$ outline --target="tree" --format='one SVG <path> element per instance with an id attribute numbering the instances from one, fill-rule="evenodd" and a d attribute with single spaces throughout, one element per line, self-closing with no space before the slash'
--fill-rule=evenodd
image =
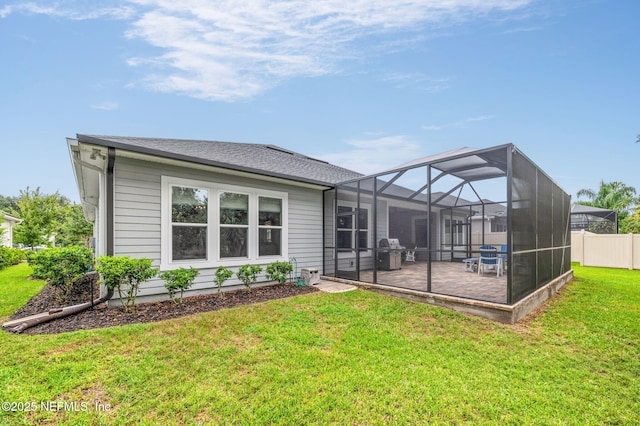
<path id="1" fill-rule="evenodd" d="M 20 191 L 20 195 L 16 203 L 18 208 L 11 212 L 21 218 L 24 221 L 15 227 L 14 234 L 14 239 L 16 243 L 21 243 L 32 248 L 39 245 L 47 245 L 57 226 L 57 221 L 60 217 L 60 195 L 57 193 L 50 195 L 42 194 L 39 187 L 32 191 L 27 187 L 25 191 Z"/>
<path id="2" fill-rule="evenodd" d="M 640 234 L 640 207 L 638 207 L 635 212 L 631 215 L 627 216 L 621 223 L 620 230 L 621 233 L 629 233 Z"/>
<path id="3" fill-rule="evenodd" d="M 81 205 L 67 203 L 61 207 L 62 211 L 62 222 L 60 223 L 56 232 L 56 243 L 62 246 L 79 245 L 89 246 L 89 241 L 93 233 L 93 224 L 89 222 L 85 219 L 83 210 Z"/>
<path id="4" fill-rule="evenodd" d="M 602 181 L 597 192 L 590 189 L 582 189 L 577 192 L 577 197 L 587 197 L 587 201 L 579 200 L 575 203 L 589 206 L 618 211 L 618 220 L 621 221 L 627 217 L 633 210 L 640 200 L 636 196 L 636 189 L 621 182 L 615 181 L 607 183 Z"/>
<path id="5" fill-rule="evenodd" d="M 6 212 L 13 211 L 17 210 L 18 206 L 17 205 L 17 197 L 5 196 L 0 195 L 0 211 L 4 211 Z"/>

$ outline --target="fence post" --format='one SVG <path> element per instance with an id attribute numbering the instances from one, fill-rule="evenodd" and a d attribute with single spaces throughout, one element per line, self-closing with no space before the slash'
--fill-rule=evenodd
<path id="1" fill-rule="evenodd" d="M 634 268 L 634 254 L 633 247 L 634 249 L 633 233 L 629 233 L 628 235 L 629 247 L 629 270 L 633 270 Z"/>
<path id="2" fill-rule="evenodd" d="M 582 266 L 586 266 L 585 263 L 585 234 L 586 234 L 584 229 L 582 229 L 580 233 L 581 243 L 580 261 L 580 265 Z"/>

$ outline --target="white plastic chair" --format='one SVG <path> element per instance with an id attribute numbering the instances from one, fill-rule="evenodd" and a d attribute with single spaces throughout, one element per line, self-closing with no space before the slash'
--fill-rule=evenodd
<path id="1" fill-rule="evenodd" d="M 406 253 L 405 262 L 415 262 L 415 250 L 413 250 L 409 249 L 411 250 L 406 250 Z"/>
<path id="2" fill-rule="evenodd" d="M 480 256 L 478 262 L 478 276 L 486 272 L 484 270 L 492 268 L 496 271 L 496 276 L 500 276 L 502 272 L 502 266 L 501 268 L 502 259 L 497 256 L 497 250 L 492 246 L 480 246 Z"/>

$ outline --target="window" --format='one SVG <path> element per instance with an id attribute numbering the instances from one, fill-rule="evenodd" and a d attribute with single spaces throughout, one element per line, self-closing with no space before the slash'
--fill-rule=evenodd
<path id="1" fill-rule="evenodd" d="M 220 236 L 219 240 L 220 250 L 220 258 L 248 258 L 248 253 L 247 248 L 249 232 L 249 196 L 246 194 L 240 194 L 228 192 L 221 192 L 219 201 L 220 211 Z"/>
<path id="2" fill-rule="evenodd" d="M 506 217 L 498 217 L 500 218 L 495 218 L 491 223 L 491 232 L 507 232 L 507 224 Z"/>
<path id="3" fill-rule="evenodd" d="M 354 248 L 353 245 L 354 224 L 353 210 L 351 207 L 342 206 L 338 206 L 337 231 L 337 248 Z"/>
<path id="4" fill-rule="evenodd" d="M 171 212 L 172 256 L 172 260 L 182 260 L 203 259 L 207 259 L 208 207 L 208 199 L 207 190 L 195 188 L 174 186 L 172 190 Z"/>
<path id="5" fill-rule="evenodd" d="M 262 259 L 267 263 L 288 258 L 287 241 L 287 208 L 288 198 L 287 193 L 183 179 L 163 176 L 162 181 L 161 216 L 161 269 L 166 270 L 190 265 L 201 268 L 223 265 L 232 267 L 252 262 L 258 263 Z"/>
<path id="6" fill-rule="evenodd" d="M 359 210 L 354 207 L 344 206 L 338 206 L 337 229 L 337 247 L 341 249 L 355 249 L 355 242 L 357 237 L 359 251 L 366 251 L 369 246 L 369 209 L 362 206 Z"/>
<path id="7" fill-rule="evenodd" d="M 456 246 L 457 245 L 464 245 L 466 240 L 465 235 L 465 229 L 467 225 L 463 220 L 451 219 L 445 219 L 445 225 L 444 244 Z"/>
<path id="8" fill-rule="evenodd" d="M 259 197 L 259 256 L 265 256 L 282 255 L 282 199 L 266 197 Z"/>

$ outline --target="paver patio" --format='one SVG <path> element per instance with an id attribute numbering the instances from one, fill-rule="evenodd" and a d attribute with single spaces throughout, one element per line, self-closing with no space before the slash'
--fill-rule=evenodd
<path id="1" fill-rule="evenodd" d="M 507 274 L 497 277 L 495 272 L 488 272 L 480 275 L 476 272 L 466 272 L 464 264 L 459 262 L 432 262 L 432 293 L 454 296 L 503 304 L 507 304 Z M 382 270 L 377 270 L 377 283 L 392 286 L 422 291 L 427 291 L 427 262 L 405 262 L 399 270 L 386 271 Z M 361 271 L 360 281 L 373 283 L 373 270 Z"/>

